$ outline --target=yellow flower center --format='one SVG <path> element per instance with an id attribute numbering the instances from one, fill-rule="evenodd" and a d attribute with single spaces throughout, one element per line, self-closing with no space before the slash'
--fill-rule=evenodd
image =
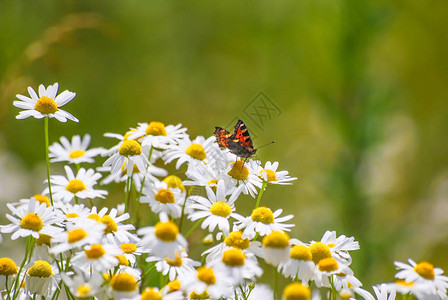
<path id="1" fill-rule="evenodd" d="M 225 251 L 224 251 L 222 259 L 223 263 L 230 267 L 243 266 L 245 261 L 245 255 L 241 249 L 237 248 L 232 248 Z"/>
<path id="2" fill-rule="evenodd" d="M 309 288 L 310 287 L 305 286 L 300 283 L 291 283 L 286 286 L 283 292 L 283 296 L 285 300 L 307 300 L 311 298 L 311 292 Z"/>
<path id="3" fill-rule="evenodd" d="M 120 265 L 125 266 L 129 266 L 129 262 L 125 256 L 123 255 L 117 255 L 115 256 L 118 260 L 118 266 Z"/>
<path id="4" fill-rule="evenodd" d="M 65 215 L 67 219 L 68 218 L 76 218 L 80 216 L 76 213 L 69 213 Z"/>
<path id="5" fill-rule="evenodd" d="M 430 263 L 425 261 L 423 261 L 419 263 L 414 267 L 414 271 L 420 275 L 422 277 L 426 279 L 433 280 L 434 280 L 435 276 L 434 270 L 434 266 Z"/>
<path id="6" fill-rule="evenodd" d="M 73 159 L 81 157 L 85 155 L 85 151 L 83 150 L 75 150 L 71 152 L 70 151 L 69 156 L 72 160 Z"/>
<path id="7" fill-rule="evenodd" d="M 206 289 L 205 291 L 200 294 L 198 294 L 195 292 L 194 291 L 190 293 L 190 296 L 189 294 L 191 300 L 195 300 L 198 299 L 196 300 L 205 299 L 209 299 L 210 297 Z"/>
<path id="8" fill-rule="evenodd" d="M 267 235 L 265 236 L 262 241 L 262 245 L 265 247 L 274 248 L 286 248 L 289 244 L 289 236 L 285 233 L 281 231 L 274 231 Z"/>
<path id="9" fill-rule="evenodd" d="M 225 217 L 229 216 L 231 214 L 232 210 L 230 205 L 224 202 L 216 202 L 211 205 L 210 210 L 211 213 L 218 216 Z"/>
<path id="10" fill-rule="evenodd" d="M 79 241 L 83 239 L 88 235 L 87 233 L 84 229 L 80 228 L 76 228 L 76 229 L 69 231 L 68 232 L 68 242 L 70 243 L 74 243 Z"/>
<path id="11" fill-rule="evenodd" d="M 172 280 L 174 281 L 170 281 L 167 285 L 169 288 L 168 294 L 169 293 L 180 290 L 181 288 L 181 282 L 178 280 Z"/>
<path id="12" fill-rule="evenodd" d="M 98 222 L 100 221 L 101 217 L 97 214 L 91 214 L 86 218 L 94 220 Z"/>
<path id="13" fill-rule="evenodd" d="M 39 232 L 43 227 L 43 222 L 40 216 L 36 213 L 29 213 L 23 217 L 20 224 L 21 228 L 27 229 Z"/>
<path id="14" fill-rule="evenodd" d="M 69 183 L 65 186 L 66 190 L 74 194 L 75 194 L 81 191 L 86 190 L 86 187 L 82 180 L 77 179 L 73 179 L 69 181 Z"/>
<path id="15" fill-rule="evenodd" d="M 197 278 L 201 281 L 208 285 L 212 285 L 216 283 L 216 278 L 213 269 L 209 267 L 203 266 L 197 269 Z"/>
<path id="16" fill-rule="evenodd" d="M 100 222 L 106 225 L 106 227 L 104 230 L 105 234 L 116 232 L 118 228 L 117 223 L 108 215 L 104 215 L 104 216 L 100 218 L 99 222 Z"/>
<path id="17" fill-rule="evenodd" d="M 148 126 L 145 131 L 147 135 L 160 136 L 167 136 L 167 131 L 166 133 L 165 125 L 161 122 L 155 121 L 153 121 L 149 123 Z"/>
<path id="18" fill-rule="evenodd" d="M 403 279 L 398 279 L 397 281 L 396 279 L 396 284 L 408 287 L 410 287 L 414 286 L 414 282 L 408 282 Z"/>
<path id="19" fill-rule="evenodd" d="M 131 254 L 133 253 L 137 250 L 137 246 L 135 244 L 131 243 L 124 243 L 120 245 L 121 250 L 125 253 L 127 254 Z"/>
<path id="20" fill-rule="evenodd" d="M 331 257 L 331 252 L 328 246 L 320 242 L 316 242 L 312 244 L 311 244 L 309 248 L 311 252 L 312 256 L 312 259 L 315 264 L 319 263 L 320 260 Z"/>
<path id="21" fill-rule="evenodd" d="M 90 249 L 86 249 L 84 250 L 88 259 L 95 260 L 100 258 L 105 255 L 106 251 L 104 249 L 101 244 L 95 244 L 90 246 Z"/>
<path id="22" fill-rule="evenodd" d="M 312 254 L 310 250 L 307 246 L 301 245 L 295 245 L 291 248 L 290 253 L 290 258 L 292 259 L 304 261 L 311 261 L 312 259 Z"/>
<path id="23" fill-rule="evenodd" d="M 324 258 L 319 261 L 318 263 L 318 267 L 320 271 L 324 271 L 329 272 L 335 271 L 339 268 L 336 259 L 331 257 L 327 257 L 329 258 Z"/>
<path id="24" fill-rule="evenodd" d="M 170 175 L 163 179 L 163 180 L 167 185 L 168 187 L 175 188 L 179 188 L 183 193 L 185 189 L 185 188 L 183 184 L 182 179 L 175 175 Z"/>
<path id="25" fill-rule="evenodd" d="M 126 157 L 131 156 L 137 155 L 141 155 L 142 153 L 142 148 L 140 144 L 137 141 L 133 140 L 125 140 L 122 144 L 119 149 L 119 154 Z"/>
<path id="26" fill-rule="evenodd" d="M 51 266 L 48 262 L 40 260 L 36 260 L 38 261 L 35 261 L 33 266 L 29 268 L 27 272 L 29 276 L 34 277 L 45 277 L 53 276 L 54 274 L 52 270 Z"/>
<path id="27" fill-rule="evenodd" d="M 45 203 L 47 207 L 51 206 L 49 198 L 46 196 L 39 194 L 37 194 L 33 196 L 34 199 L 40 203 L 40 204 Z"/>
<path id="28" fill-rule="evenodd" d="M 81 285 L 77 288 L 77 292 L 81 297 L 83 296 L 87 296 L 90 291 L 91 291 L 91 287 L 88 285 Z"/>
<path id="29" fill-rule="evenodd" d="M 216 193 L 218 181 L 217 179 L 212 179 L 208 181 L 207 184 L 210 188 L 211 187 L 212 190 Z"/>
<path id="30" fill-rule="evenodd" d="M 276 174 L 275 172 L 269 169 L 262 169 L 264 170 L 260 171 L 260 174 L 262 178 L 263 172 L 265 172 L 267 176 L 266 177 L 268 182 L 277 181 Z"/>
<path id="31" fill-rule="evenodd" d="M 235 232 L 231 232 L 228 237 L 224 239 L 225 244 L 230 247 L 233 247 L 241 249 L 245 249 L 249 248 L 250 244 L 249 240 L 248 238 L 242 239 L 242 232 L 240 231 L 233 231 Z"/>
<path id="32" fill-rule="evenodd" d="M 163 298 L 160 292 L 156 290 L 153 288 L 146 288 L 141 294 L 141 300 L 162 300 Z"/>
<path id="33" fill-rule="evenodd" d="M 239 160 L 235 162 L 233 167 L 232 168 L 227 174 L 233 178 L 237 180 L 241 180 L 243 181 L 248 179 L 249 174 L 249 170 L 248 168 L 244 166 L 244 162 Z"/>
<path id="34" fill-rule="evenodd" d="M 163 241 L 166 242 L 171 242 L 175 241 L 179 232 L 177 225 L 170 221 L 166 221 L 168 222 L 158 222 L 155 226 L 155 234 L 158 239 Z"/>
<path id="35" fill-rule="evenodd" d="M 274 217 L 273 213 L 270 208 L 264 207 L 258 207 L 252 211 L 251 217 L 254 222 L 260 222 L 264 224 L 270 224 L 274 223 Z"/>
<path id="36" fill-rule="evenodd" d="M 18 268 L 14 261 L 12 259 L 5 257 L 1 258 L 0 259 L 0 275 L 7 276 L 15 274 L 17 274 L 18 270 Z"/>
<path id="37" fill-rule="evenodd" d="M 39 98 L 35 105 L 35 110 L 36 110 L 41 113 L 46 115 L 50 114 L 54 114 L 58 110 L 58 106 L 56 102 L 52 99 L 46 96 L 44 96 Z"/>
<path id="38" fill-rule="evenodd" d="M 340 298 L 344 300 L 345 299 L 349 299 L 354 297 L 354 295 L 352 291 L 348 289 L 342 289 L 339 293 Z"/>
<path id="39" fill-rule="evenodd" d="M 40 238 L 36 239 L 36 245 L 39 246 L 46 245 L 50 246 L 50 242 L 52 237 L 48 235 L 40 233 L 39 232 L 39 237 Z"/>
<path id="40" fill-rule="evenodd" d="M 198 160 L 204 160 L 206 157 L 206 153 L 204 148 L 201 144 L 197 144 L 193 143 L 185 150 L 185 153 L 189 155 L 191 157 Z"/>
<path id="41" fill-rule="evenodd" d="M 175 203 L 175 198 L 173 192 L 168 189 L 160 189 L 155 196 L 155 200 L 163 204 L 170 204 Z"/>
<path id="42" fill-rule="evenodd" d="M 175 259 L 173 260 L 171 260 L 167 257 L 165 257 L 165 261 L 171 266 L 175 267 L 179 267 L 182 266 L 183 262 L 183 261 L 178 252 L 176 252 L 175 255 Z"/>
<path id="43" fill-rule="evenodd" d="M 138 287 L 138 283 L 135 278 L 131 275 L 127 273 L 119 273 L 114 276 L 113 277 L 110 283 L 112 289 L 116 291 L 127 292 L 135 291 Z"/>

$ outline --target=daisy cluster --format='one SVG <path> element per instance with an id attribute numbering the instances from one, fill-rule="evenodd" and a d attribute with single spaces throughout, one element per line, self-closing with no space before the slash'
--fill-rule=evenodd
<path id="1" fill-rule="evenodd" d="M 117 142 L 111 148 L 89 148 L 90 136 L 62 137 L 52 145 L 47 145 L 48 176 L 45 189 L 38 194 L 7 204 L 9 224 L 0 225 L 0 232 L 10 235 L 11 240 L 23 238 L 27 242 L 24 257 L 19 266 L 9 257 L 0 258 L 0 297 L 12 300 L 34 298 L 147 299 L 310 299 L 395 299 L 396 294 L 412 295 L 419 299 L 447 299 L 448 277 L 428 262 L 395 263 L 398 270 L 395 283 L 384 283 L 373 287 L 374 294 L 365 289 L 351 268 L 352 258 L 350 253 L 360 248 L 356 239 L 327 230 L 319 241 L 304 242 L 290 236 L 293 215 L 284 214 L 283 210 L 261 205 L 262 196 L 271 185 L 291 185 L 296 178 L 289 175 L 288 171 L 279 170 L 279 162 L 264 162 L 251 158 L 243 159 L 217 145 L 216 137 L 190 137 L 183 125 L 167 125 L 158 121 L 138 124 L 122 134 L 106 133 Z M 55 118 L 60 121 L 78 120 L 58 107 L 74 99 L 75 93 L 66 91 L 57 96 L 58 84 L 47 87 L 39 86 L 39 96 L 32 88 L 28 88 L 30 97 L 18 95 L 14 105 L 25 110 L 16 117 Z M 117 184 L 124 186 L 123 201 L 115 207 L 107 207 L 109 193 L 102 186 Z M 251 213 L 243 213 L 237 207 L 242 198 L 251 198 L 254 204 Z M 50 175 L 50 163 L 64 163 L 65 175 Z M 271 286 L 258 281 L 262 273 L 273 273 L 275 281 Z M 280 292 L 277 283 L 279 274 L 292 281 Z M 102 166 L 91 167 L 98 160 Z"/>

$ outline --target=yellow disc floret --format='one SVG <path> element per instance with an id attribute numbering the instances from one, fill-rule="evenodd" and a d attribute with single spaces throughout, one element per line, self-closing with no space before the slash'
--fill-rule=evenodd
<path id="1" fill-rule="evenodd" d="M 263 178 L 262 176 L 265 171 L 266 174 L 266 178 L 268 182 L 277 181 L 276 174 L 275 172 L 269 169 L 264 169 L 260 172 L 260 176 Z"/>
<path id="2" fill-rule="evenodd" d="M 185 153 L 189 155 L 191 157 L 198 160 L 204 160 L 206 157 L 206 153 L 204 147 L 200 144 L 192 143 L 185 151 Z"/>
<path id="3" fill-rule="evenodd" d="M 239 160 L 235 162 L 233 167 L 232 168 L 227 174 L 233 178 L 237 180 L 241 180 L 243 181 L 248 179 L 249 174 L 249 170 L 248 168 L 244 166 L 244 162 Z"/>
<path id="4" fill-rule="evenodd" d="M 85 151 L 83 150 L 74 150 L 69 153 L 69 157 L 72 159 L 78 158 L 83 156 L 85 155 Z"/>
<path id="5" fill-rule="evenodd" d="M 94 220 L 98 222 L 99 222 L 101 218 L 100 215 L 96 214 L 91 214 L 86 218 Z"/>
<path id="6" fill-rule="evenodd" d="M 49 198 L 47 196 L 39 194 L 37 194 L 33 196 L 34 199 L 40 203 L 40 204 L 45 203 L 48 208 L 51 204 Z"/>
<path id="7" fill-rule="evenodd" d="M 0 275 L 7 276 L 17 274 L 18 270 L 18 268 L 14 261 L 12 259 L 5 257 L 1 258 L 0 259 Z"/>
<path id="8" fill-rule="evenodd" d="M 37 246 L 47 245 L 50 246 L 50 242 L 52 237 L 48 235 L 40 233 L 39 234 L 39 238 L 35 241 Z"/>
<path id="9" fill-rule="evenodd" d="M 218 216 L 225 217 L 229 216 L 231 214 L 232 210 L 230 205 L 224 202 L 216 202 L 211 205 L 210 210 L 211 213 Z"/>
<path id="10" fill-rule="evenodd" d="M 84 297 L 88 296 L 88 295 L 91 290 L 91 286 L 84 284 L 78 287 L 76 291 L 77 291 L 77 293 L 80 297 Z"/>
<path id="11" fill-rule="evenodd" d="M 65 189 L 70 192 L 74 194 L 75 194 L 82 191 L 87 189 L 83 181 L 82 181 L 78 179 L 73 179 L 69 181 L 70 182 L 66 185 Z"/>
<path id="12" fill-rule="evenodd" d="M 90 249 L 86 249 L 84 250 L 86 255 L 88 259 L 95 260 L 100 258 L 104 256 L 106 252 L 102 246 L 101 244 L 94 244 L 90 246 Z"/>
<path id="13" fill-rule="evenodd" d="M 291 248 L 290 253 L 290 258 L 296 260 L 307 261 L 311 261 L 312 259 L 312 255 L 310 250 L 307 246 L 303 245 L 295 245 Z"/>
<path id="14" fill-rule="evenodd" d="M 75 243 L 83 239 L 88 235 L 86 231 L 84 229 L 80 228 L 76 228 L 76 229 L 69 231 L 67 231 L 68 235 L 68 243 Z"/>
<path id="15" fill-rule="evenodd" d="M 237 248 L 230 248 L 232 249 L 225 250 L 223 254 L 222 260 L 224 264 L 228 266 L 233 267 L 243 266 L 245 262 L 245 255 L 241 249 Z"/>
<path id="16" fill-rule="evenodd" d="M 166 242 L 171 242 L 175 241 L 179 232 L 177 225 L 170 221 L 166 221 L 168 222 L 158 222 L 155 226 L 155 235 L 158 239 L 163 241 Z"/>
<path id="17" fill-rule="evenodd" d="M 240 231 L 234 231 L 229 234 L 228 237 L 226 237 L 224 241 L 227 246 L 232 247 L 238 248 L 243 250 L 249 248 L 250 244 L 249 239 L 247 238 L 243 239 L 242 236 L 242 232 Z"/>
<path id="18" fill-rule="evenodd" d="M 216 277 L 212 268 L 204 266 L 200 267 L 199 267 L 197 271 L 197 278 L 201 281 L 208 285 L 212 285 L 216 283 Z"/>
<path id="19" fill-rule="evenodd" d="M 115 256 L 118 260 L 118 265 L 127 266 L 125 267 L 129 266 L 129 262 L 125 256 L 126 255 L 117 255 Z"/>
<path id="20" fill-rule="evenodd" d="M 125 253 L 127 254 L 131 254 L 135 252 L 137 249 L 137 245 L 132 243 L 124 243 L 120 245 L 121 250 Z"/>
<path id="21" fill-rule="evenodd" d="M 141 300 L 162 300 L 163 298 L 161 292 L 156 290 L 156 289 L 147 287 L 141 294 Z"/>
<path id="22" fill-rule="evenodd" d="M 35 110 L 45 115 L 52 114 L 53 114 L 58 111 L 58 106 L 56 102 L 52 99 L 46 96 L 43 96 L 38 99 L 35 105 Z"/>
<path id="23" fill-rule="evenodd" d="M 163 180 L 167 185 L 168 187 L 173 188 L 179 188 L 183 193 L 185 189 L 185 187 L 183 184 L 182 179 L 175 175 L 170 175 L 163 179 Z"/>
<path id="24" fill-rule="evenodd" d="M 316 264 L 322 259 L 331 257 L 331 252 L 328 246 L 327 246 L 321 242 L 316 242 L 312 244 L 311 244 L 309 248 L 311 252 L 313 262 Z"/>
<path id="25" fill-rule="evenodd" d="M 170 204 L 175 203 L 175 199 L 174 194 L 171 190 L 167 189 L 160 189 L 155 196 L 155 200 L 163 204 Z"/>
<path id="26" fill-rule="evenodd" d="M 283 292 L 283 298 L 286 300 L 309 300 L 311 297 L 311 292 L 309 288 L 310 287 L 305 286 L 300 283 L 291 283 L 286 286 Z"/>
<path id="27" fill-rule="evenodd" d="M 99 222 L 100 222 L 106 225 L 106 227 L 104 230 L 105 234 L 116 232 L 118 229 L 117 223 L 108 215 L 104 215 L 104 216 L 100 218 Z"/>
<path id="28" fill-rule="evenodd" d="M 29 268 L 27 272 L 29 276 L 34 277 L 45 277 L 53 276 L 54 274 L 52 270 L 51 265 L 47 262 L 42 260 L 39 260 L 35 261 L 33 266 Z"/>
<path id="29" fill-rule="evenodd" d="M 135 291 L 138 287 L 138 283 L 136 279 L 131 275 L 127 273 L 119 273 L 112 277 L 110 284 L 113 290 L 123 292 L 128 292 Z"/>
<path id="30" fill-rule="evenodd" d="M 267 235 L 263 238 L 262 243 L 263 247 L 274 248 L 278 248 L 282 249 L 288 247 L 289 243 L 289 236 L 285 233 L 281 231 L 274 231 Z"/>
<path id="31" fill-rule="evenodd" d="M 426 279 L 433 280 L 434 280 L 435 276 L 434 267 L 431 263 L 424 261 L 423 261 L 419 263 L 414 267 L 414 271 L 420 275 L 422 277 Z"/>
<path id="32" fill-rule="evenodd" d="M 167 257 L 165 257 L 165 261 L 169 264 L 168 265 L 175 267 L 179 267 L 182 266 L 183 262 L 182 258 L 181 257 L 177 251 L 175 254 L 175 258 L 176 259 L 172 260 Z"/>
<path id="33" fill-rule="evenodd" d="M 273 213 L 270 208 L 264 207 L 258 207 L 252 211 L 251 217 L 254 222 L 260 222 L 264 224 L 270 224 L 274 223 L 274 217 Z"/>
<path id="34" fill-rule="evenodd" d="M 122 144 L 119 149 L 119 154 L 126 157 L 131 156 L 137 155 L 141 155 L 142 153 L 142 148 L 140 144 L 137 141 L 133 140 L 125 140 Z"/>
<path id="35" fill-rule="evenodd" d="M 321 259 L 318 264 L 318 267 L 320 271 L 331 272 L 336 271 L 339 267 L 337 262 L 335 258 L 331 257 L 329 257 L 327 258 Z"/>
<path id="36" fill-rule="evenodd" d="M 180 290 L 181 288 L 181 282 L 178 280 L 174 280 L 169 282 L 168 283 L 167 285 L 169 289 L 168 293 L 169 293 Z"/>
<path id="37" fill-rule="evenodd" d="M 167 131 L 166 133 L 165 125 L 161 122 L 155 121 L 153 121 L 149 123 L 147 128 L 146 128 L 145 132 L 147 135 L 160 136 L 167 136 Z"/>
<path id="38" fill-rule="evenodd" d="M 36 231 L 40 231 L 43 227 L 43 222 L 40 216 L 36 213 L 29 213 L 23 217 L 20 224 L 21 228 Z"/>

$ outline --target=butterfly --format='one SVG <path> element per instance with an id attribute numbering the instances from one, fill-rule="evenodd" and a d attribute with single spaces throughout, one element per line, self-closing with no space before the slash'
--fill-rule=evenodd
<path id="1" fill-rule="evenodd" d="M 252 156 L 256 153 L 257 149 L 253 149 L 253 143 L 249 133 L 243 121 L 239 119 L 235 126 L 233 134 L 226 130 L 220 127 L 215 127 L 214 133 L 216 137 L 217 142 L 220 147 L 229 149 L 230 152 L 240 157 L 244 158 L 248 158 Z"/>

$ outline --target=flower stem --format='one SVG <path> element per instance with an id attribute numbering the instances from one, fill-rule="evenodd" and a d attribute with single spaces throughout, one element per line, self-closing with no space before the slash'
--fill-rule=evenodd
<path id="1" fill-rule="evenodd" d="M 189 186 L 191 187 L 188 187 L 184 202 L 182 206 L 181 216 L 179 222 L 179 231 L 181 231 L 183 223 L 184 217 L 185 208 L 188 197 L 190 196 L 193 190 L 193 187 Z"/>
<path id="2" fill-rule="evenodd" d="M 278 271 L 276 267 L 274 265 L 274 300 L 278 300 Z"/>
<path id="3" fill-rule="evenodd" d="M 125 205 L 125 213 L 127 213 L 129 209 L 130 192 L 131 186 L 132 176 L 128 176 L 126 182 L 126 188 Z"/>
<path id="4" fill-rule="evenodd" d="M 189 238 L 188 237 L 202 222 L 205 218 L 200 218 L 202 219 L 199 219 L 187 233 L 185 236 L 185 238 Z"/>
<path id="5" fill-rule="evenodd" d="M 255 208 L 258 208 L 260 204 L 261 198 L 266 188 L 267 184 L 267 182 L 265 181 L 263 181 L 262 186 L 259 192 L 256 202 Z"/>
<path id="6" fill-rule="evenodd" d="M 46 117 L 43 119 L 45 120 L 44 125 L 45 123 L 45 148 L 46 156 L 47 176 L 49 192 L 50 200 L 52 207 L 53 205 L 53 200 L 51 188 L 50 175 L 50 170 L 49 151 L 49 119 L 50 118 Z"/>

